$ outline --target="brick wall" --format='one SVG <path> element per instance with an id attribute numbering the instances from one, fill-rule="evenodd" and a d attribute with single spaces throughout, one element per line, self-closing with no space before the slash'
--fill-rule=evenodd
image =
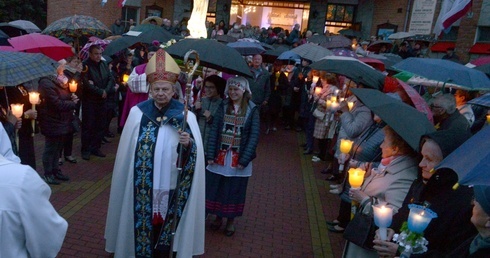
<path id="1" fill-rule="evenodd" d="M 473 46 L 475 39 L 479 17 L 481 10 L 483 0 L 474 0 L 473 5 L 471 10 L 469 10 L 473 12 L 473 16 L 470 18 L 466 17 L 466 16 L 462 18 L 458 32 L 458 36 L 456 42 L 455 52 L 460 58 L 463 63 L 467 63 L 470 57 L 469 52 L 470 48 Z"/>
<path id="2" fill-rule="evenodd" d="M 377 26 L 381 24 L 388 23 L 386 22 L 393 24 L 398 25 L 397 31 L 404 31 L 405 18 L 406 16 L 408 0 L 374 0 L 374 11 L 372 19 L 372 25 L 370 35 L 376 35 L 377 30 Z M 398 13 L 398 9 L 402 8 L 401 9 L 401 13 Z M 408 24 L 407 27 L 408 30 Z"/>

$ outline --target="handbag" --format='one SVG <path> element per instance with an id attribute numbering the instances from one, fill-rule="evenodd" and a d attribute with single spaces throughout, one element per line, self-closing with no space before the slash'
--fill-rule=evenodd
<path id="1" fill-rule="evenodd" d="M 373 250 L 373 242 L 376 230 L 372 213 L 368 214 L 363 213 L 362 211 L 358 211 L 353 218 L 348 224 L 343 234 L 343 237 L 350 242 L 363 248 L 369 250 Z"/>
<path id="2" fill-rule="evenodd" d="M 323 120 L 325 120 L 326 116 L 326 113 L 322 111 L 317 108 L 315 108 L 313 112 L 313 116 L 318 119 Z"/>

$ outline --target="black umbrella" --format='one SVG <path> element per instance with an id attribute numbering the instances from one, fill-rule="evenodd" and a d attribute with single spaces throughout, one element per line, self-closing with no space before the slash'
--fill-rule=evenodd
<path id="1" fill-rule="evenodd" d="M 0 46 L 10 46 L 10 44 L 8 42 L 8 38 L 10 38 L 7 34 L 0 30 Z"/>
<path id="2" fill-rule="evenodd" d="M 4 22 L 5 23 L 0 23 L 0 30 L 4 32 L 6 34 L 11 37 L 14 37 L 24 35 L 29 33 L 24 29 L 22 27 Z"/>
<path id="3" fill-rule="evenodd" d="M 414 108 L 406 104 L 379 91 L 370 89 L 351 89 L 354 95 L 375 114 L 377 115 L 410 145 L 415 151 L 419 151 L 420 140 L 422 136 L 435 131 L 434 127 L 428 119 L 426 115 L 420 112 Z"/>
<path id="4" fill-rule="evenodd" d="M 378 89 L 382 89 L 384 84 L 384 80 L 385 76 L 380 72 L 374 69 L 368 65 L 354 58 L 341 56 L 330 56 L 325 58 L 311 64 L 310 67 L 315 70 L 321 70 L 326 71 L 337 74 L 343 75 L 347 77 L 357 83 L 361 83 L 367 87 Z"/>
<path id="5" fill-rule="evenodd" d="M 286 45 L 276 45 L 275 48 L 268 50 L 265 51 L 262 55 L 264 62 L 269 63 L 273 63 L 277 58 L 280 55 L 284 52 L 290 50 L 290 47 Z"/>
<path id="6" fill-rule="evenodd" d="M 166 42 L 172 39 L 176 39 L 181 37 L 173 35 L 164 29 L 160 27 L 153 25 L 155 29 L 147 29 L 148 25 L 145 25 L 145 31 L 131 31 L 122 37 L 111 42 L 104 51 L 104 55 L 110 56 L 115 54 L 138 43 L 152 44 L 152 42 L 156 40 L 160 42 Z"/>
<path id="7" fill-rule="evenodd" d="M 253 77 L 246 62 L 237 50 L 210 39 L 184 39 L 172 45 L 167 48 L 166 51 L 175 58 L 182 59 L 189 50 L 194 50 L 198 52 L 201 65 L 216 69 L 227 73 Z"/>

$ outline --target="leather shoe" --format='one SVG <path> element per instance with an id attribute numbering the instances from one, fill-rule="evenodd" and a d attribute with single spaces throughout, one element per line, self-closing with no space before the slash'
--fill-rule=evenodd
<path id="1" fill-rule="evenodd" d="M 110 143 L 112 142 L 107 139 L 108 138 L 103 137 L 102 139 L 102 143 Z"/>
<path id="2" fill-rule="evenodd" d="M 62 174 L 61 170 L 58 170 L 58 171 L 54 173 L 54 177 L 59 180 L 64 181 L 68 181 L 69 179 L 69 177 L 63 174 Z"/>
<path id="3" fill-rule="evenodd" d="M 56 180 L 53 175 L 46 175 L 44 176 L 44 180 L 47 184 L 54 185 L 58 185 L 61 183 L 57 181 Z"/>
<path id="4" fill-rule="evenodd" d="M 330 175 L 330 176 L 325 179 L 325 180 L 330 181 L 334 181 L 339 179 L 339 176 L 335 175 Z"/>
<path id="5" fill-rule="evenodd" d="M 82 153 L 82 159 L 86 160 L 90 160 L 90 153 Z"/>
<path id="6" fill-rule="evenodd" d="M 332 226 L 328 225 L 327 226 L 327 227 L 330 232 L 337 233 L 342 233 L 346 230 L 345 229 L 337 225 Z"/>
<path id="7" fill-rule="evenodd" d="M 230 225 L 226 227 L 225 231 L 225 235 L 229 237 L 230 237 L 235 233 L 235 229 L 234 225 Z"/>
<path id="8" fill-rule="evenodd" d="M 115 136 L 113 133 L 109 132 L 105 135 L 105 136 L 109 138 L 114 138 Z"/>
<path id="9" fill-rule="evenodd" d="M 222 221 L 223 222 L 220 218 L 219 220 L 217 219 L 211 223 L 210 228 L 210 229 L 214 230 L 218 230 L 222 225 Z"/>
<path id="10" fill-rule="evenodd" d="M 103 153 L 99 150 L 95 150 L 97 151 L 92 151 L 91 154 L 98 157 L 106 157 L 106 154 Z"/>
<path id="11" fill-rule="evenodd" d="M 339 224 L 339 221 L 338 220 L 335 220 L 331 221 L 326 221 L 326 224 L 329 226 L 334 226 Z"/>
<path id="12" fill-rule="evenodd" d="M 314 152 L 310 149 L 306 149 L 303 153 L 305 155 L 309 155 L 313 153 Z"/>
<path id="13" fill-rule="evenodd" d="M 75 163 L 73 164 L 77 163 L 77 159 L 73 158 L 75 157 L 70 156 L 66 156 L 64 157 L 65 161 L 67 161 L 71 163 Z"/>

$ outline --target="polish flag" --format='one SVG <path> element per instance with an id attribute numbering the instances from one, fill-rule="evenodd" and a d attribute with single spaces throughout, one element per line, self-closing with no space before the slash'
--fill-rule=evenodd
<path id="1" fill-rule="evenodd" d="M 118 0 L 118 5 L 120 8 L 124 7 L 124 6 L 126 2 L 126 0 Z"/>
<path id="2" fill-rule="evenodd" d="M 442 4 L 439 16 L 437 20 L 434 28 L 434 32 L 437 37 L 441 35 L 443 31 L 447 33 L 450 29 L 452 25 L 466 14 L 471 8 L 472 4 L 472 0 L 444 0 Z"/>

